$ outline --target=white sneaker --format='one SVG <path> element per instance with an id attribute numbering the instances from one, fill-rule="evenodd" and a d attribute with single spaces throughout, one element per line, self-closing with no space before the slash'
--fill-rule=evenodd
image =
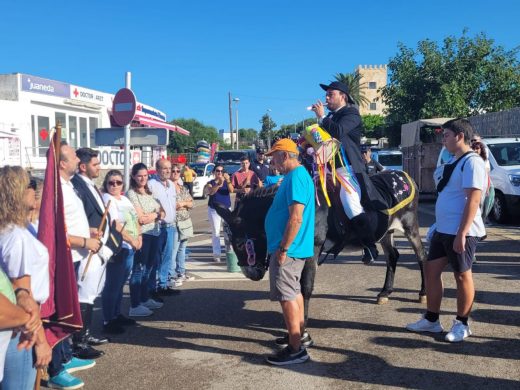
<path id="1" fill-rule="evenodd" d="M 148 301 L 141 303 L 141 305 L 151 310 L 161 308 L 163 305 L 163 303 L 157 302 L 150 298 Z"/>
<path id="2" fill-rule="evenodd" d="M 179 287 L 183 285 L 183 284 L 182 280 L 178 279 L 171 279 L 168 283 L 168 287 L 173 288 Z"/>
<path id="3" fill-rule="evenodd" d="M 191 281 L 195 279 L 195 277 L 185 274 L 178 276 L 177 281 L 185 282 L 186 281 Z"/>
<path id="4" fill-rule="evenodd" d="M 445 340 L 449 342 L 460 342 L 471 335 L 472 333 L 469 327 L 469 325 L 465 325 L 460 321 L 455 319 L 454 321 L 453 319 L 453 324 L 451 329 L 449 333 L 445 336 Z"/>
<path id="5" fill-rule="evenodd" d="M 129 312 L 129 316 L 132 317 L 144 317 L 149 316 L 153 314 L 153 311 L 146 307 L 141 304 L 141 305 L 138 306 L 134 308 L 130 308 Z"/>
<path id="6" fill-rule="evenodd" d="M 406 329 L 415 332 L 424 332 L 439 333 L 443 331 L 443 328 L 439 321 L 431 322 L 424 318 L 424 315 L 421 319 L 416 322 L 412 323 L 406 325 Z"/>
<path id="7" fill-rule="evenodd" d="M 221 261 L 220 257 L 214 257 L 214 262 L 218 263 L 222 262 Z"/>

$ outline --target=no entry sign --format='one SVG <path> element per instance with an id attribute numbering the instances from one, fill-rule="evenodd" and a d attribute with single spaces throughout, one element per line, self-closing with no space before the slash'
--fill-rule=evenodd
<path id="1" fill-rule="evenodd" d="M 113 117 L 115 122 L 120 126 L 125 126 L 131 123 L 135 115 L 136 111 L 136 98 L 134 94 L 131 89 L 125 88 L 121 88 L 116 94 L 114 98 L 112 110 Z"/>

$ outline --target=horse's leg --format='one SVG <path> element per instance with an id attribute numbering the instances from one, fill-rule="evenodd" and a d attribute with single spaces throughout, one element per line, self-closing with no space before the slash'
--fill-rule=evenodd
<path id="1" fill-rule="evenodd" d="M 425 288 L 424 267 L 423 267 L 427 257 L 421 238 L 419 231 L 419 227 L 417 213 L 413 213 L 415 218 L 403 218 L 402 221 L 403 226 L 405 235 L 411 244 L 416 256 L 419 265 L 421 276 L 421 289 L 420 289 L 418 302 L 422 303 L 426 303 L 426 292 Z"/>
<path id="2" fill-rule="evenodd" d="M 399 257 L 399 253 L 394 245 L 393 232 L 389 230 L 381 240 L 380 243 L 386 256 L 386 266 L 387 264 L 385 280 L 383 288 L 377 297 L 377 304 L 385 304 L 388 302 L 388 298 L 393 291 L 394 279 L 397 261 Z"/>
<path id="3" fill-rule="evenodd" d="M 317 258 L 319 253 L 319 249 L 315 251 L 314 256 L 310 259 L 306 261 L 302 274 L 300 282 L 301 286 L 301 292 L 303 297 L 304 303 L 304 330 L 306 329 L 307 325 L 309 309 L 309 304 L 311 296 L 313 291 L 315 279 L 317 268 Z"/>

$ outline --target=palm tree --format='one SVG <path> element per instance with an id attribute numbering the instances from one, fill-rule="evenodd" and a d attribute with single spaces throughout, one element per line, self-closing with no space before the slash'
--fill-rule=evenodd
<path id="1" fill-rule="evenodd" d="M 351 96 L 357 104 L 362 105 L 368 105 L 371 101 L 365 97 L 365 90 L 367 87 L 367 82 L 361 82 L 361 75 L 356 72 L 353 73 L 339 73 L 334 76 L 336 80 L 343 83 L 347 85 Z"/>

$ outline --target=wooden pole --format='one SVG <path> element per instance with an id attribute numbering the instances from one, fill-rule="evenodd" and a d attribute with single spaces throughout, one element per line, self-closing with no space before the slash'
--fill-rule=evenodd
<path id="1" fill-rule="evenodd" d="M 104 215 L 103 213 L 102 219 L 97 231 L 98 237 L 103 233 L 105 223 L 107 218 L 108 212 L 110 206 L 111 200 L 109 200 L 105 208 Z M 95 253 L 91 251 L 89 254 L 85 268 L 81 277 L 81 281 L 84 281 L 87 272 L 92 258 L 94 254 Z"/>

